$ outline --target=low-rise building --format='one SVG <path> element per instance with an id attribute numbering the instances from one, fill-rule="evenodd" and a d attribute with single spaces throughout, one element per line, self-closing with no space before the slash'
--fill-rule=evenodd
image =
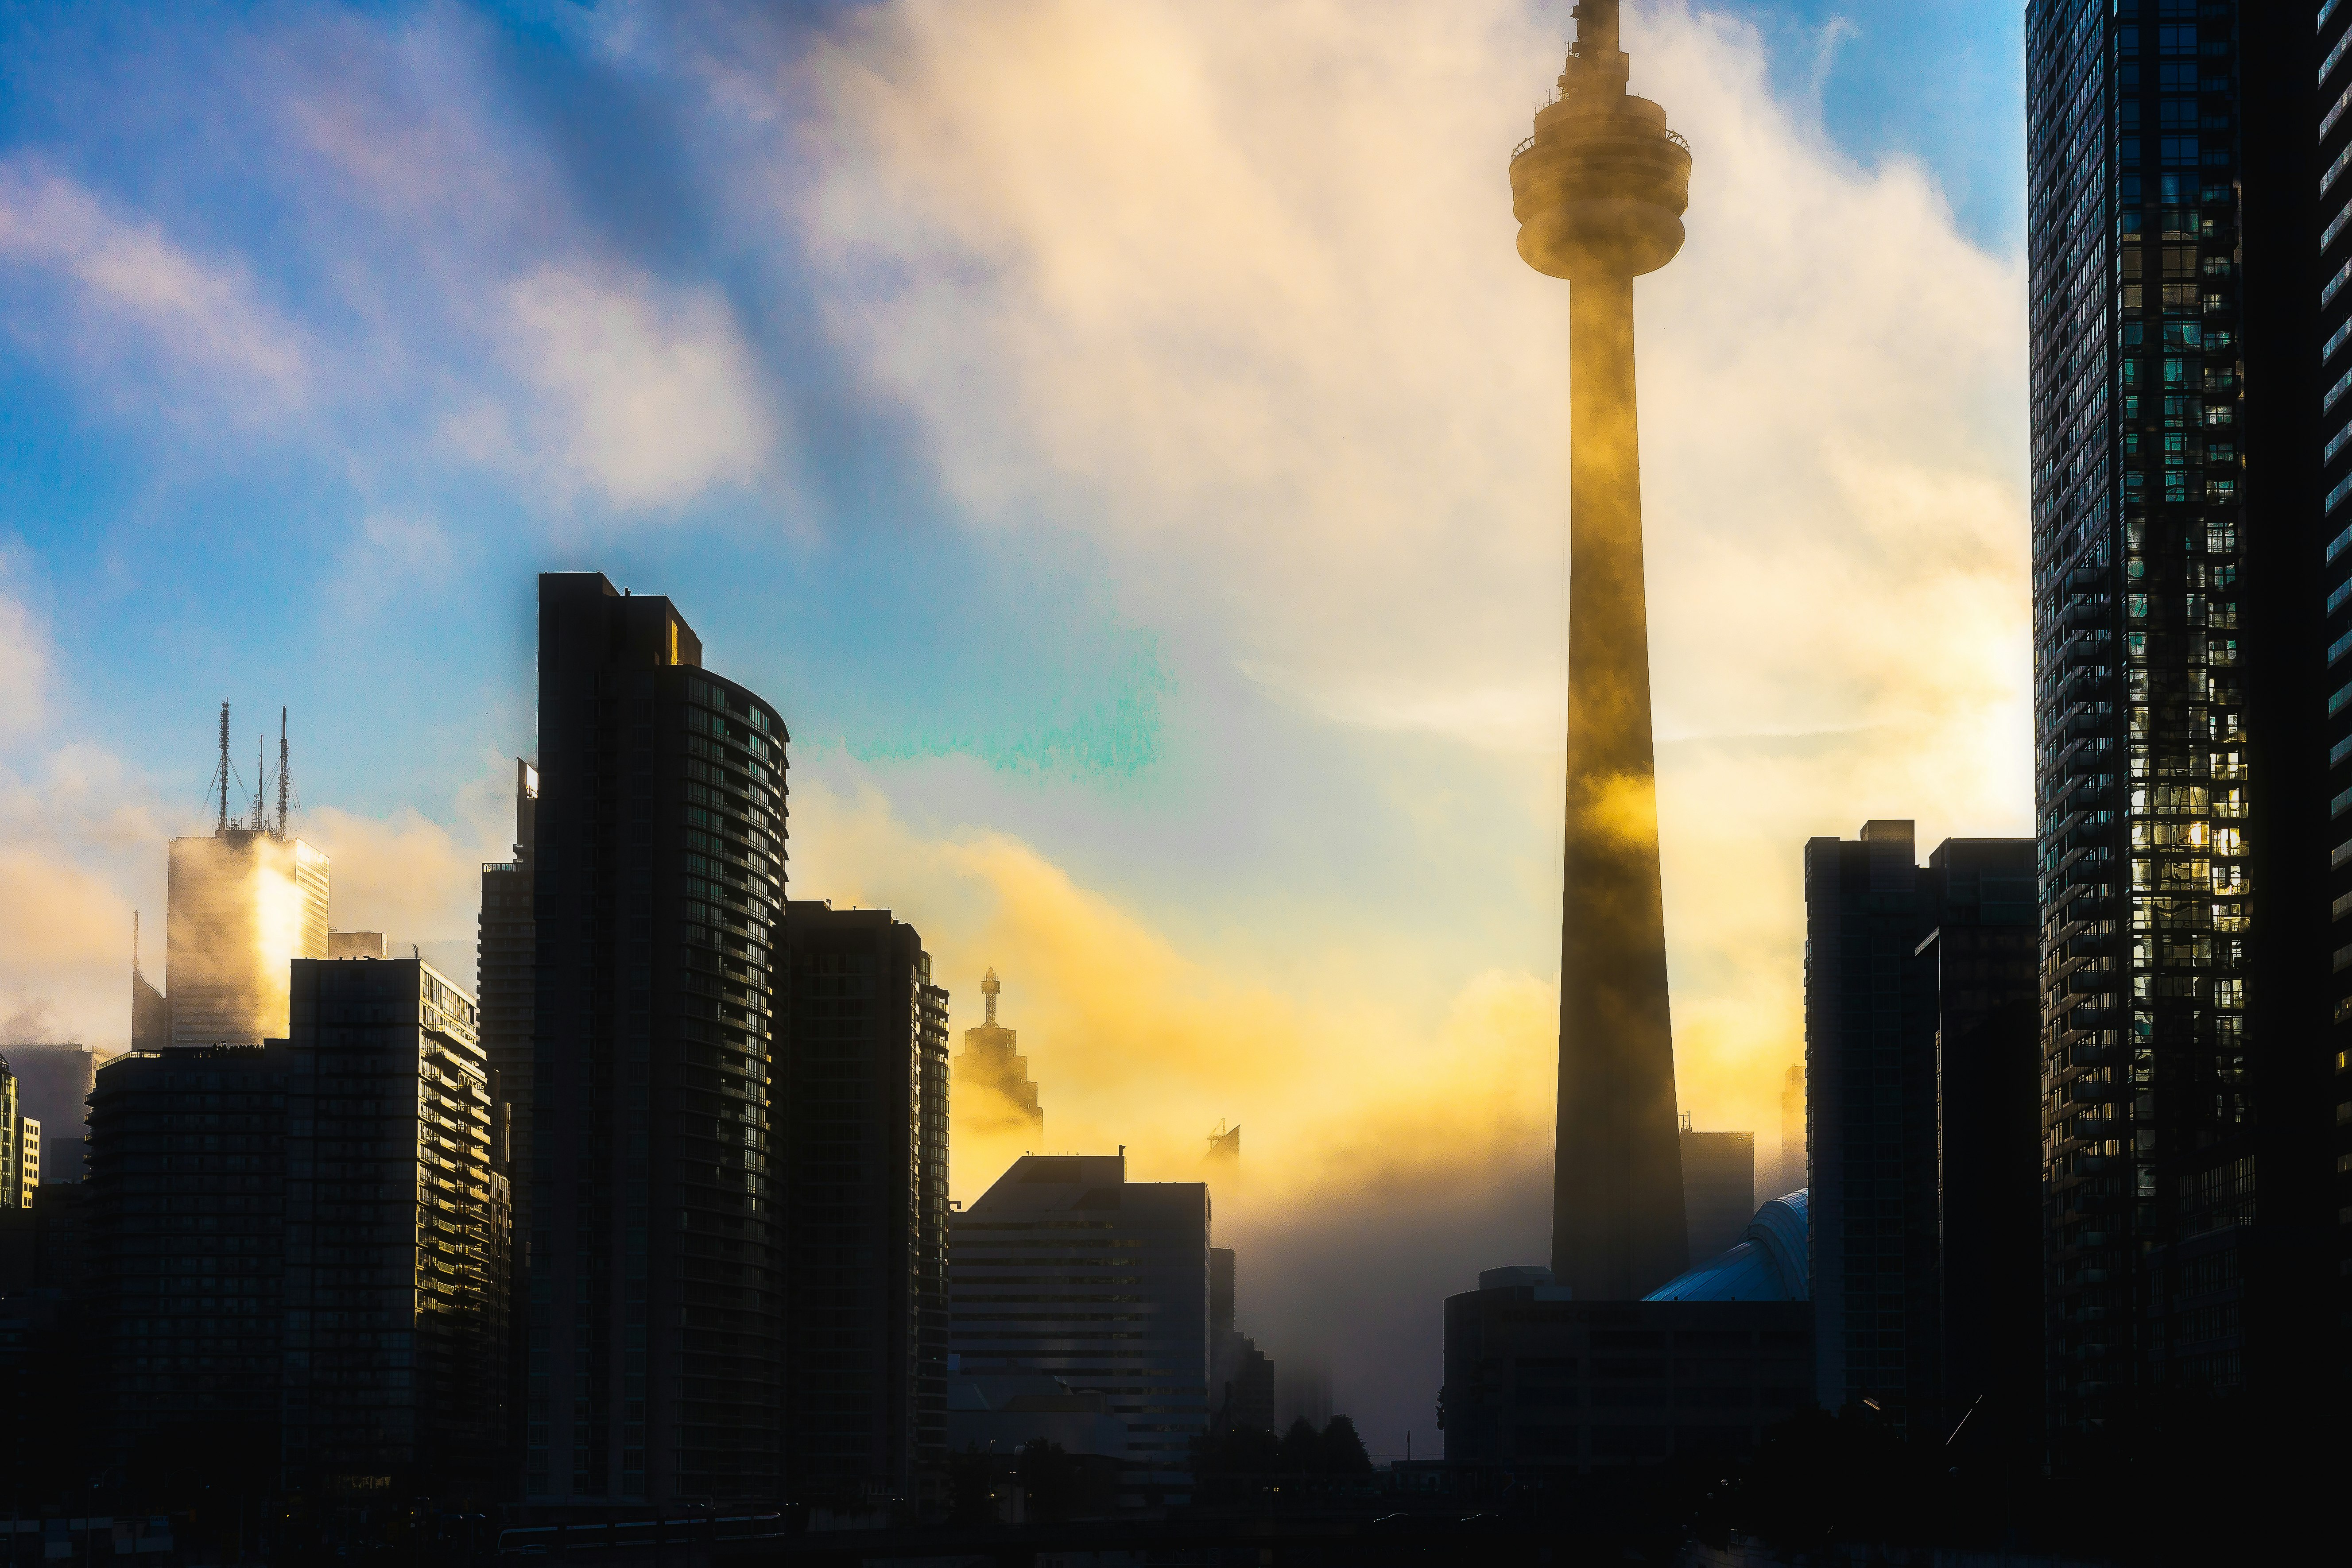
<path id="1" fill-rule="evenodd" d="M 1442 1415 L 1448 1464 L 1552 1468 L 1585 1473 L 1686 1454 L 1745 1450 L 1756 1445 L 1765 1429 L 1812 1403 L 1812 1341 L 1805 1268 L 1805 1194 L 1800 1192 L 1763 1205 L 1738 1244 L 1639 1301 L 1579 1302 L 1542 1268 L 1507 1268 L 1483 1271 L 1479 1289 L 1447 1300 Z"/>

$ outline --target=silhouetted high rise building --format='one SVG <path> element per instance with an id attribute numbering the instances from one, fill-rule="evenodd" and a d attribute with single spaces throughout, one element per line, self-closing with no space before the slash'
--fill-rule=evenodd
<path id="1" fill-rule="evenodd" d="M 701 644 L 667 597 L 621 595 L 601 574 L 550 574 L 540 578 L 539 798 L 532 855 L 534 968 L 525 1478 L 531 1500 L 589 1503 L 771 1496 L 778 1483 L 779 1353 L 772 1134 L 773 934 L 784 885 L 786 731 L 779 711 L 746 689 L 700 668 Z"/>
<path id="2" fill-rule="evenodd" d="M 190 1451 L 205 1450 L 219 1466 L 272 1484 L 278 1479 L 283 1353 L 288 1106 L 296 1076 L 289 1048 L 278 1043 L 118 1057 L 99 1070 L 90 1106 L 87 1254 L 95 1362 L 88 1371 L 100 1433 L 99 1459 L 135 1480 L 171 1468 Z"/>
<path id="3" fill-rule="evenodd" d="M 1533 134 L 1514 150 L 1509 165 L 1521 258 L 1541 273 L 1570 280 L 1570 635 L 1560 1042 L 1552 1268 L 1580 1300 L 1633 1300 L 1682 1271 L 1688 1260 L 1679 1154 L 1656 816 L 1634 380 L 1633 279 L 1664 266 L 1682 247 L 1691 161 L 1686 142 L 1667 130 L 1663 108 L 1627 92 L 1629 60 L 1619 46 L 1618 0 L 1586 0 L 1557 96 L 1536 112 Z"/>
<path id="4" fill-rule="evenodd" d="M 538 792 L 537 770 L 517 758 L 514 859 L 481 864 L 477 961 L 479 1033 L 494 1100 L 503 1104 L 505 1149 L 499 1152 L 515 1178 L 511 1188 L 511 1226 L 515 1241 L 508 1259 L 510 1299 L 519 1303 L 528 1295 L 530 1181 L 526 1173 L 531 1166 L 534 1012 L 537 989 L 531 854 Z M 528 1436 L 522 1423 L 527 1403 L 527 1353 L 522 1331 L 509 1331 L 507 1410 L 513 1426 L 501 1464 L 510 1468 L 520 1465 Z"/>
<path id="5" fill-rule="evenodd" d="M 2035 871 L 2031 840 L 1947 840 L 1918 868 L 1911 821 L 1866 822 L 1858 842 L 1816 837 L 1805 845 L 1807 924 L 1805 998 L 1811 1295 L 1817 1316 L 1817 1399 L 1828 1410 L 1873 1399 L 1890 1419 L 1932 1430 L 1947 1413 L 1948 1376 L 2006 1357 L 2011 1367 L 2038 1361 L 2038 1343 L 2017 1343 L 2018 1313 L 2038 1296 L 2035 1278 L 2015 1245 L 2036 1229 L 2030 1194 L 2036 1154 L 2032 1129 Z M 1974 1273 L 1953 1282 L 1956 1298 L 2006 1310 L 1989 1319 L 1948 1320 L 1943 1308 L 1953 1267 Z M 1948 1391 L 1964 1405 L 1982 1388 L 1955 1382 Z"/>
<path id="6" fill-rule="evenodd" d="M 1233 1248 L 1211 1248 L 1210 1315 L 1212 1430 L 1223 1431 L 1248 1429 L 1276 1431 L 1276 1369 L 1270 1358 L 1236 1327 L 1236 1258 Z"/>
<path id="7" fill-rule="evenodd" d="M 953 1084 L 962 1126 L 969 1134 L 982 1138 L 1018 1136 L 1033 1145 L 1042 1145 L 1045 1121 L 1037 1085 L 1028 1079 L 1026 1060 L 1017 1050 L 1017 1032 L 997 1023 L 997 1001 L 1002 986 L 992 967 L 985 972 L 981 987 L 985 1009 L 983 1024 L 964 1031 L 964 1048 L 954 1059 Z"/>
<path id="8" fill-rule="evenodd" d="M 2275 1402 L 2256 1425 L 2283 1430 L 2304 1420 L 2317 1345 L 2345 1343 L 2339 1315 L 2352 1307 L 2338 1209 L 2352 1194 L 2352 1150 L 2337 1121 L 2352 952 L 2349 876 L 2346 575 L 2352 568 L 2347 287 L 2348 14 L 2338 4 L 2038 0 L 2027 9 L 2037 816 L 2046 963 L 2041 1046 L 2050 1415 L 2061 1443 L 2146 1428 L 2156 1404 L 2239 1394 Z"/>
<path id="9" fill-rule="evenodd" d="M 285 1485 L 304 1493 L 347 1497 L 388 1483 L 394 1494 L 498 1500 L 502 1480 L 509 1233 L 507 1176 L 493 1162 L 494 1106 L 472 998 L 422 960 L 295 961 L 286 1083 L 283 1447 Z"/>
<path id="10" fill-rule="evenodd" d="M 931 984 L 929 958 L 916 930 L 880 910 L 835 910 L 821 900 L 791 900 L 784 914 L 779 1135 L 787 1363 L 784 1415 L 787 1485 L 803 1495 L 856 1495 L 912 1500 L 942 1483 L 946 1460 L 947 1365 L 946 1236 L 949 1120 L 946 991 Z"/>
<path id="11" fill-rule="evenodd" d="M 967 1374 L 1046 1372 L 1079 1393 L 1100 1393 L 1129 1429 L 1129 1504 L 1189 1497 L 1189 1439 L 1206 1431 L 1210 1414 L 1210 1201 L 1205 1183 L 1128 1183 L 1124 1156 L 1024 1156 L 967 1208 L 950 1215 L 953 1344 Z M 1128 1282 L 1107 1293 L 1100 1280 L 1113 1273 Z"/>
<path id="12" fill-rule="evenodd" d="M 1754 1133 L 1747 1131 L 1694 1131 L 1685 1127 L 1680 1135 L 1690 1255 L 1695 1259 L 1712 1258 L 1736 1243 L 1749 1223 L 1757 1207 Z"/>
<path id="13" fill-rule="evenodd" d="M 1785 1071 L 1780 1098 L 1780 1143 L 1777 1173 L 1770 1184 L 1773 1190 L 1769 1195 L 1776 1197 L 1805 1188 L 1808 1183 L 1805 1135 L 1805 1099 L 1802 1064 L 1791 1064 Z"/>
<path id="14" fill-rule="evenodd" d="M 209 837 L 174 838 L 169 847 L 165 999 L 170 1021 L 169 1045 L 181 1048 L 282 1038 L 287 1033 L 289 964 L 295 958 L 325 958 L 329 951 L 329 864 L 326 855 L 288 834 L 285 747 L 281 740 L 278 806 L 274 819 L 268 815 L 263 782 L 257 777 L 249 817 L 230 817 L 229 709 L 225 702 L 221 712 L 216 827 Z M 134 1030 L 140 1026 L 143 994 L 134 950 Z"/>

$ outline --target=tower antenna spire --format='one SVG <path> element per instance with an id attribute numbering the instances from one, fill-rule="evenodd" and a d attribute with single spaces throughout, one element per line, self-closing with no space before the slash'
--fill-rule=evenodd
<path id="1" fill-rule="evenodd" d="M 256 789 L 251 825 L 256 831 L 267 830 L 268 823 L 266 809 L 266 734 L 258 734 L 257 738 L 257 770 Z"/>
<path id="2" fill-rule="evenodd" d="M 277 785 L 277 836 L 282 839 L 286 836 L 288 821 L 289 783 L 289 745 L 287 729 L 287 709 L 281 705 L 281 732 Z"/>
<path id="3" fill-rule="evenodd" d="M 222 705 L 219 724 L 219 760 L 217 778 L 219 799 L 215 835 L 226 835 L 228 824 L 228 790 L 230 774 L 229 746 L 230 706 L 226 700 Z"/>

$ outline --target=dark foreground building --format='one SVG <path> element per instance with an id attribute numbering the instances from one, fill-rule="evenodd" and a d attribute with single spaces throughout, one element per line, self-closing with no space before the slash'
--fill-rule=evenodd
<path id="1" fill-rule="evenodd" d="M 930 961 L 915 929 L 882 910 L 835 910 L 822 900 L 790 901 L 781 927 L 782 1018 L 778 1090 L 782 1194 L 779 1229 L 784 1279 L 786 1488 L 800 1498 L 915 1504 L 944 1495 L 947 1410 L 946 1247 L 948 1128 L 947 991 L 931 984 Z"/>
<path id="2" fill-rule="evenodd" d="M 1752 1131 L 1696 1131 L 1685 1125 L 1680 1134 L 1689 1255 L 1694 1260 L 1708 1258 L 1738 1242 L 1757 1205 L 1754 1135 Z"/>
<path id="3" fill-rule="evenodd" d="M 2254 1430 L 2305 1426 L 2315 1378 L 2342 1398 L 2347 1279 L 2338 1207 L 2352 1196 L 2338 1117 L 2352 981 L 2352 839 L 2347 574 L 2352 574 L 2347 278 L 2351 14 L 2337 4 L 2037 0 L 2027 12 L 2037 818 L 2046 988 L 2041 997 L 2050 1407 L 2060 1462 L 2210 1401 L 2244 1405 Z"/>
<path id="4" fill-rule="evenodd" d="M 953 1346 L 964 1374 L 984 1376 L 1043 1373 L 1059 1379 L 1076 1394 L 1099 1394 L 1128 1429 L 1123 1507 L 1178 1502 L 1190 1497 L 1190 1440 L 1207 1432 L 1210 1414 L 1210 1201 L 1205 1183 L 1128 1183 L 1124 1156 L 1024 1156 L 967 1208 L 950 1215 Z M 1102 1286 L 1107 1274 L 1129 1281 L 1113 1291 Z"/>
<path id="5" fill-rule="evenodd" d="M 525 1490 L 533 1503 L 632 1507 L 679 1498 L 766 1498 L 778 1488 L 781 1379 L 772 1119 L 773 947 L 784 876 L 786 729 L 777 710 L 739 685 L 700 668 L 701 644 L 667 597 L 623 595 L 598 573 L 540 578 L 539 794 L 533 858 L 534 964 Z"/>
<path id="6" fill-rule="evenodd" d="M 1911 821 L 1866 822 L 1856 842 L 1818 837 L 1807 842 L 1806 1072 L 1818 1403 L 1832 1411 L 1868 1400 L 1916 1436 L 1948 1434 L 1966 1409 L 1996 1384 L 2004 1391 L 2002 1419 L 2038 1428 L 2028 1368 L 2040 1364 L 2035 1011 L 2037 976 L 2033 848 L 2031 840 L 1948 840 L 1918 867 Z"/>
<path id="7" fill-rule="evenodd" d="M 1766 1205 L 1731 1249 L 1679 1277 L 1642 1302 L 1579 1302 L 1542 1268 L 1507 1268 L 1482 1271 L 1479 1289 L 1448 1298 L 1445 1314 L 1445 1381 L 1440 1402 L 1447 1464 L 1587 1473 L 1684 1456 L 1748 1451 L 1769 1426 L 1811 1405 L 1812 1316 L 1805 1296 L 1806 1229 L 1803 1193 Z"/>
<path id="8" fill-rule="evenodd" d="M 281 1042 L 120 1057 L 99 1070 L 89 1111 L 89 1314 L 97 1358 L 89 1370 L 90 1394 L 100 1405 L 97 1462 L 141 1483 L 165 1488 L 191 1461 L 221 1470 L 236 1484 L 257 1491 L 278 1482 L 287 1249 L 285 1142 L 297 1072 L 289 1047 Z"/>
<path id="9" fill-rule="evenodd" d="M 374 1503 L 415 1494 L 487 1506 L 503 1500 L 509 1220 L 509 1178 L 492 1140 L 505 1115 L 492 1097 L 472 998 L 420 960 L 294 960 L 287 1080 L 282 1428 L 284 1485 L 307 1496 Z"/>

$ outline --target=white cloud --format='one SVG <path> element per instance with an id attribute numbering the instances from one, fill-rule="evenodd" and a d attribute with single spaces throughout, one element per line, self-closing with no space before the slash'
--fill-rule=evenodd
<path id="1" fill-rule="evenodd" d="M 550 264 L 518 279 L 505 290 L 504 345 L 517 371 L 541 394 L 541 405 L 513 423 L 530 430 L 539 458 L 570 483 L 595 489 L 614 505 L 634 508 L 671 508 L 716 487 L 751 485 L 763 475 L 776 445 L 775 420 L 757 366 L 722 297 L 711 289 L 665 289 L 642 277 Z"/>
<path id="2" fill-rule="evenodd" d="M 804 208 L 835 331 L 926 432 L 943 484 L 979 525 L 1036 550 L 1081 532 L 1105 552 L 1139 617 L 1221 639 L 1255 679 L 1344 722 L 1518 752 L 1538 804 L 1528 820 L 1481 825 L 1558 871 L 1557 795 L 1532 787 L 1560 743 L 1563 700 L 1567 289 L 1517 259 L 1505 158 L 1560 63 L 1555 19 L 1510 0 L 1444 6 L 1312 0 L 1163 0 L 1109 8 L 1061 0 L 903 0 L 857 13 L 804 68 L 818 169 Z M 1878 816 L 1916 816 L 1926 836 L 2025 831 L 2029 728 L 2021 268 L 1969 244 L 1916 166 L 1856 167 L 1767 87 L 1762 45 L 1747 22 L 1666 5 L 1643 8 L 1630 38 L 1636 89 L 1658 99 L 1696 149 L 1687 248 L 1638 289 L 1652 637 L 1684 1100 L 1714 1124 L 1775 1128 L 1780 1070 L 1797 1052 L 1801 840 Z"/>
<path id="3" fill-rule="evenodd" d="M 249 417 L 300 401 L 310 374 L 298 332 L 258 299 L 243 267 L 205 258 L 173 242 L 157 224 L 122 216 L 75 182 L 21 158 L 0 164 L 0 259 L 63 285 L 71 329 L 58 347 L 88 373 L 131 366 L 159 368 L 175 378 L 232 383 L 234 395 L 215 401 Z M 60 331 L 41 296 L 18 289 L 3 305 L 15 330 L 36 337 Z"/>
<path id="4" fill-rule="evenodd" d="M 43 621 L 26 605 L 18 584 L 17 552 L 0 548 L 0 738 L 35 728 L 44 717 L 50 663 L 50 644 Z"/>

